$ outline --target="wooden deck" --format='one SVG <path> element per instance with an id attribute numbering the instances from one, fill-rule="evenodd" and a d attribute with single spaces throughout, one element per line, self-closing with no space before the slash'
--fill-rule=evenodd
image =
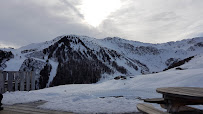
<path id="1" fill-rule="evenodd" d="M 70 112 L 57 111 L 51 110 L 40 109 L 36 107 L 45 103 L 47 102 L 45 101 L 36 101 L 38 102 L 25 103 L 21 104 L 9 105 L 3 105 L 4 109 L 5 110 L 0 111 L 0 114 L 74 114 Z"/>

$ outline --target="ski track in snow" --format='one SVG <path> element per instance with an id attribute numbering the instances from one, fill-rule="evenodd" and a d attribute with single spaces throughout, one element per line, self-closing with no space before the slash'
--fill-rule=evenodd
<path id="1" fill-rule="evenodd" d="M 49 79 L 47 85 L 48 88 L 50 84 L 53 80 L 56 75 L 57 72 L 58 62 L 55 62 L 51 60 L 49 60 L 50 65 L 51 63 L 52 69 L 50 73 Z"/>

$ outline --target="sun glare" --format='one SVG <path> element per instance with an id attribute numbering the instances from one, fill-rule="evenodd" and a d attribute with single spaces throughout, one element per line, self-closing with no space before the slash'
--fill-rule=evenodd
<path id="1" fill-rule="evenodd" d="M 82 5 L 80 7 L 81 12 L 84 16 L 85 21 L 89 24 L 95 27 L 97 27 L 103 20 L 107 18 L 110 14 L 111 13 L 115 11 L 121 7 L 121 3 L 120 0 L 83 0 L 82 3 Z"/>

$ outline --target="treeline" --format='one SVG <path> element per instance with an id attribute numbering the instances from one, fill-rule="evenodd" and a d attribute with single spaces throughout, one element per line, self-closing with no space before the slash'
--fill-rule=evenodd
<path id="1" fill-rule="evenodd" d="M 0 62 L 1 64 L 4 59 L 6 60 L 10 60 L 9 59 L 14 57 L 14 56 L 11 51 L 8 52 L 0 50 Z"/>
<path id="2" fill-rule="evenodd" d="M 11 51 L 8 52 L 0 50 L 0 70 L 4 70 L 2 69 L 6 68 L 5 60 L 6 61 L 7 61 L 14 57 L 14 56 Z"/>
<path id="3" fill-rule="evenodd" d="M 52 68 L 50 64 L 46 64 L 42 70 L 40 72 L 39 85 L 39 89 L 42 89 L 46 87 L 49 79 L 50 73 Z"/>
<path id="4" fill-rule="evenodd" d="M 95 83 L 101 78 L 101 74 L 105 72 L 106 73 L 111 73 L 112 71 L 105 65 L 98 61 L 94 61 L 86 59 L 81 61 L 82 60 L 76 60 L 70 59 L 68 62 L 64 63 L 59 63 L 58 67 L 57 74 L 54 78 L 53 81 L 50 86 L 54 86 L 68 84 L 84 84 Z"/>

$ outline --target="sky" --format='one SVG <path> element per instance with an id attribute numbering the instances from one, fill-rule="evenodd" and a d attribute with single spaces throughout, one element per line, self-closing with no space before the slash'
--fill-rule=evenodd
<path id="1" fill-rule="evenodd" d="M 13 47 L 17 48 L 32 43 L 37 43 L 51 40 L 58 36 L 68 34 L 84 35 L 96 38 L 114 37 L 115 36 L 130 40 L 152 43 L 159 43 L 171 41 L 175 41 L 195 37 L 203 36 L 203 0 L 1 0 L 0 7 L 0 47 Z"/>

